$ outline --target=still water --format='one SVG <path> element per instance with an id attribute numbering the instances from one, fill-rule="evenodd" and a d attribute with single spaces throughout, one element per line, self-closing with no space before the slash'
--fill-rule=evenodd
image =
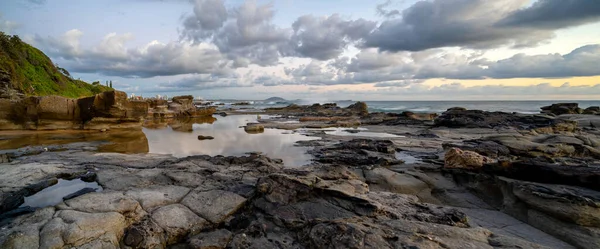
<path id="1" fill-rule="evenodd" d="M 248 123 L 257 121 L 257 115 L 233 115 L 225 117 L 210 117 L 182 120 L 173 120 L 166 122 L 151 121 L 146 123 L 141 131 L 77 132 L 40 132 L 10 133 L 0 134 L 0 150 L 14 149 L 25 150 L 30 146 L 45 146 L 71 144 L 78 142 L 90 142 L 97 143 L 97 151 L 135 154 L 140 153 L 170 154 L 177 157 L 182 157 L 194 155 L 207 155 L 240 156 L 250 152 L 260 152 L 272 158 L 281 158 L 287 167 L 296 167 L 305 165 L 310 163 L 312 157 L 306 153 L 309 148 L 294 146 L 297 141 L 314 140 L 319 138 L 282 130 L 272 129 L 265 129 L 264 133 L 254 134 L 246 133 L 242 127 Z M 198 140 L 198 135 L 213 136 L 214 140 Z M 261 118 L 270 118 L 265 115 Z"/>
<path id="2" fill-rule="evenodd" d="M 264 133 L 254 134 L 247 133 L 241 127 L 250 122 L 256 122 L 258 116 L 254 115 L 234 115 L 225 117 L 218 117 L 216 121 L 212 123 L 194 123 L 189 130 L 176 132 L 170 127 L 159 129 L 154 129 L 144 128 L 143 132 L 145 133 L 148 140 L 149 150 L 150 153 L 169 154 L 179 157 L 194 155 L 211 155 L 238 156 L 243 155 L 249 152 L 261 152 L 269 157 L 282 159 L 287 167 L 302 166 L 310 163 L 311 156 L 306 154 L 307 148 L 294 146 L 297 141 L 315 140 L 319 138 L 292 133 L 276 129 L 265 129 Z M 198 140 L 198 135 L 209 136 L 215 137 L 213 140 Z M 261 118 L 269 118 L 264 116 Z"/>

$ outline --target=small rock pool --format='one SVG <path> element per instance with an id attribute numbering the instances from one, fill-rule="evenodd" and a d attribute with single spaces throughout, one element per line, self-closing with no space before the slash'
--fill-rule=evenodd
<path id="1" fill-rule="evenodd" d="M 60 203 L 65 199 L 69 199 L 69 196 L 72 196 L 78 192 L 85 189 L 89 192 L 97 192 L 102 191 L 102 187 L 96 182 L 85 182 L 80 179 L 69 180 L 59 179 L 57 183 L 42 190 L 32 195 L 25 198 L 24 203 L 19 207 L 44 208 L 42 207 L 52 206 L 56 205 Z"/>

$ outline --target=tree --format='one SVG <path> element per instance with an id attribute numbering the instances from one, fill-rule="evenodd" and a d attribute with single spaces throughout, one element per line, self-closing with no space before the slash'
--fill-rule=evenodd
<path id="1" fill-rule="evenodd" d="M 113 88 L 112 79 L 110 82 L 110 86 L 108 87 Z"/>

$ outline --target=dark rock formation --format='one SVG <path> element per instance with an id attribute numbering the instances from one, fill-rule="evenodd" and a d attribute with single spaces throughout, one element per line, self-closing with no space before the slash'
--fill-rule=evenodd
<path id="1" fill-rule="evenodd" d="M 198 135 L 198 140 L 212 140 L 215 138 L 211 136 Z"/>
<path id="2" fill-rule="evenodd" d="M 569 114 L 579 114 L 583 113 L 583 110 L 579 107 L 578 103 L 556 103 L 558 104 L 553 104 L 550 106 L 541 107 L 542 111 L 542 113 L 558 115 Z"/>
<path id="3" fill-rule="evenodd" d="M 347 116 L 363 116 L 368 115 L 368 108 L 365 102 L 358 102 L 353 104 L 346 108 L 342 108 L 338 106 L 334 103 L 318 104 L 318 103 L 308 106 L 301 106 L 294 104 L 292 104 L 286 107 L 276 108 L 267 108 L 266 111 L 268 113 L 285 115 L 290 116 L 305 116 L 324 117 Z"/>
<path id="4" fill-rule="evenodd" d="M 452 128 L 486 128 L 509 127 L 520 129 L 535 130 L 541 133 L 548 133 L 566 131 L 573 131 L 577 129 L 577 123 L 572 121 L 564 120 L 542 115 L 534 115 L 516 114 L 501 112 L 489 112 L 477 110 L 450 109 L 435 119 L 435 126 L 442 126 Z"/>
<path id="5" fill-rule="evenodd" d="M 341 165 L 346 165 L 358 167 L 387 166 L 404 163 L 402 161 L 395 158 L 396 148 L 392 141 L 386 140 L 353 139 L 354 140 L 342 142 L 331 146 L 314 149 L 309 152 L 315 157 L 315 161 L 326 164 Z"/>
<path id="6" fill-rule="evenodd" d="M 600 107 L 598 106 L 593 106 L 586 108 L 583 112 L 583 114 L 596 115 L 600 114 Z"/>

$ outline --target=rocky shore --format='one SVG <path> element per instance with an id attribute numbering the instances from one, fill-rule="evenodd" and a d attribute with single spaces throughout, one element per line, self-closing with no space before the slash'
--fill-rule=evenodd
<path id="1" fill-rule="evenodd" d="M 321 139 L 296 143 L 309 148 L 314 160 L 309 166 L 298 168 L 287 168 L 280 160 L 255 153 L 240 157 L 208 156 L 201 155 L 182 158 L 151 154 L 121 154 L 92 152 L 94 144 L 81 144 L 19 155 L 0 165 L 0 248 L 600 248 L 600 135 L 598 115 L 588 114 L 569 105 L 544 109 L 545 114 L 533 115 L 481 111 L 452 108 L 440 115 L 407 113 L 397 114 L 369 113 L 364 102 L 346 108 L 331 105 L 294 106 L 266 110 L 267 114 L 279 115 L 248 126 L 296 130 Z M 80 179 L 85 182 L 98 182 L 103 191 L 72 195 L 57 205 L 34 209 L 20 206 L 24 199 L 56 183 L 60 179 Z M 326 132 L 330 126 L 349 130 L 347 136 L 333 135 Z M 163 109 L 165 103 L 155 103 L 153 108 Z M 565 107 L 578 113 L 564 113 Z M 375 137 L 372 133 L 391 135 Z"/>
<path id="2" fill-rule="evenodd" d="M 128 100 L 126 92 L 116 91 L 108 91 L 89 97 L 74 99 L 58 96 L 36 96 L 12 98 L 0 98 L 0 130 L 95 130 L 104 131 L 114 129 L 131 130 L 141 128 L 145 122 L 170 124 L 182 119 L 190 119 L 204 117 L 210 117 L 217 110 L 213 107 L 195 107 L 192 96 L 182 96 L 174 97 L 172 101 L 162 100 Z"/>

